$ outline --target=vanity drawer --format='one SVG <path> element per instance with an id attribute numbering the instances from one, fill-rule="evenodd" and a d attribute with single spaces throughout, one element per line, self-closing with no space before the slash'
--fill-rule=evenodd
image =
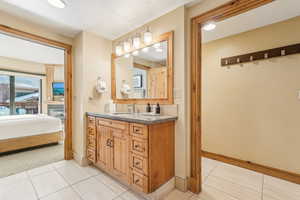
<path id="1" fill-rule="evenodd" d="M 132 153 L 136 154 L 141 156 L 148 157 L 148 141 L 138 138 L 134 137 L 131 137 L 130 145 L 130 149 Z"/>
<path id="2" fill-rule="evenodd" d="M 131 170 L 130 180 L 130 184 L 135 188 L 140 191 L 146 193 L 148 193 L 149 189 L 148 191 L 148 178 L 145 176 L 133 170 Z"/>
<path id="3" fill-rule="evenodd" d="M 95 163 L 96 161 L 96 154 L 94 150 L 88 149 L 87 150 L 87 159 Z"/>
<path id="4" fill-rule="evenodd" d="M 133 153 L 131 153 L 130 156 L 130 167 L 136 171 L 147 176 L 148 174 L 148 159 L 141 156 L 137 155 Z"/>
<path id="5" fill-rule="evenodd" d="M 96 120 L 95 117 L 89 116 L 88 115 L 87 120 L 88 127 L 95 128 L 96 124 Z"/>
<path id="6" fill-rule="evenodd" d="M 125 122 L 118 121 L 114 120 L 110 120 L 101 118 L 97 118 L 97 125 L 100 126 L 104 126 L 111 127 L 117 129 L 125 130 L 129 128 L 129 123 Z"/>
<path id="7" fill-rule="evenodd" d="M 87 130 L 87 136 L 90 137 L 96 137 L 96 131 L 95 127 L 88 127 Z"/>
<path id="8" fill-rule="evenodd" d="M 144 139 L 148 139 L 148 129 L 147 125 L 138 124 L 134 123 L 133 123 L 131 124 L 130 125 L 130 134 L 135 137 L 143 138 Z"/>
<path id="9" fill-rule="evenodd" d="M 87 148 L 94 149 L 95 151 L 96 147 L 96 141 L 95 137 L 91 136 L 88 136 L 87 139 Z"/>

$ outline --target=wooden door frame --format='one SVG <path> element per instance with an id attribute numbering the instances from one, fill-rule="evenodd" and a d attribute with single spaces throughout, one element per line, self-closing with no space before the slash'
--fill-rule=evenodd
<path id="1" fill-rule="evenodd" d="M 201 119 L 201 90 L 202 86 L 201 69 L 202 69 L 201 62 L 201 26 L 209 21 L 221 21 L 248 11 L 274 1 L 275 0 L 231 0 L 231 1 L 207 12 L 191 19 L 191 86 L 191 175 L 189 179 L 189 190 L 195 193 L 201 192 L 201 160 L 202 154 L 201 150 L 202 146 L 201 141 Z"/>
<path id="2" fill-rule="evenodd" d="M 33 42 L 41 44 L 52 47 L 61 49 L 65 51 L 65 103 L 64 101 L 66 116 L 65 130 L 64 153 L 64 157 L 67 161 L 73 158 L 72 145 L 72 103 L 73 103 L 72 98 L 72 72 L 73 74 L 72 65 L 72 45 L 67 44 L 46 38 L 44 37 L 18 30 L 2 24 L 0 24 L 0 33 L 6 34 L 12 36 Z"/>

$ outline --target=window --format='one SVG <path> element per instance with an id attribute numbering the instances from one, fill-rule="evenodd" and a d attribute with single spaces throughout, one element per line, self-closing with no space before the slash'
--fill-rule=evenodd
<path id="1" fill-rule="evenodd" d="M 40 78 L 23 76 L 18 76 L 0 75 L 0 116 L 11 115 L 34 114 L 41 113 L 41 84 L 42 82 Z"/>
<path id="2" fill-rule="evenodd" d="M 0 116 L 10 115 L 10 80 L 9 76 L 4 75 L 0 75 Z"/>

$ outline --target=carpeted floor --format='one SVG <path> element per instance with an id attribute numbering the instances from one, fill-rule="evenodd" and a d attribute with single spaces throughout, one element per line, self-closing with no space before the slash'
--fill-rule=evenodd
<path id="1" fill-rule="evenodd" d="M 0 178 L 21 172 L 41 166 L 62 160 L 64 159 L 64 146 L 63 144 L 59 144 L 57 145 L 42 147 L 37 149 L 20 152 L 7 155 L 4 155 L 0 156 Z"/>

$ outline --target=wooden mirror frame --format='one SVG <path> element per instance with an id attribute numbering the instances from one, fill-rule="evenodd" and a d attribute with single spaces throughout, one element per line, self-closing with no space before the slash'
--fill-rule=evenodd
<path id="1" fill-rule="evenodd" d="M 168 57 L 167 61 L 168 65 L 167 74 L 167 98 L 142 98 L 120 99 L 116 97 L 116 78 L 115 74 L 116 70 L 115 63 L 115 59 L 122 56 L 117 56 L 113 53 L 111 57 L 111 95 L 114 103 L 125 104 L 130 104 L 134 103 L 139 104 L 146 104 L 148 103 L 153 104 L 157 103 L 164 104 L 173 104 L 174 100 L 173 99 L 173 86 L 174 82 L 173 69 L 173 57 L 174 51 L 173 53 L 174 32 L 172 31 L 168 32 L 161 35 L 149 45 L 142 46 L 140 49 L 135 49 L 129 52 L 130 53 L 136 50 L 140 50 L 148 46 L 150 46 L 156 43 L 166 41 L 168 42 Z"/>

